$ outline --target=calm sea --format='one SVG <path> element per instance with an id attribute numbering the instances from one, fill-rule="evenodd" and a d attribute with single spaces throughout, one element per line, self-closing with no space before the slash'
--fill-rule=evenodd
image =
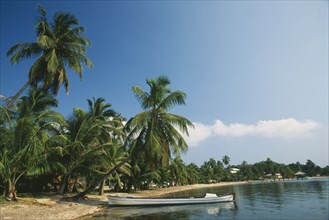
<path id="1" fill-rule="evenodd" d="M 235 192 L 236 196 L 236 203 L 225 203 L 201 205 L 168 206 L 160 207 L 109 207 L 86 219 L 156 219 L 171 219 L 175 220 L 182 219 L 297 219 L 307 219 L 314 220 L 318 219 L 329 220 L 329 200 L 329 178 L 323 179 L 319 179 L 257 183 L 234 186 L 229 186 L 216 188 L 192 190 L 168 195 L 168 197 L 196 197 L 204 195 L 206 192 L 213 193 L 220 195 Z"/>

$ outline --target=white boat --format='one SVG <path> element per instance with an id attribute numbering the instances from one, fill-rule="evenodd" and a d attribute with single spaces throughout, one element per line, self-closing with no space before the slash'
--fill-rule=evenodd
<path id="1" fill-rule="evenodd" d="M 109 196 L 109 204 L 111 205 L 124 206 L 148 206 L 152 205 L 156 206 L 163 205 L 176 205 L 197 204 L 213 203 L 228 202 L 233 202 L 235 199 L 233 194 L 221 196 L 217 196 L 216 194 L 207 193 L 204 198 L 196 198 L 192 197 L 188 198 L 143 198 L 129 197 L 113 196 Z"/>
<path id="2" fill-rule="evenodd" d="M 156 220 L 156 216 L 160 213 L 166 215 L 173 213 L 178 214 L 175 216 L 180 216 L 180 214 L 185 213 L 181 216 L 187 216 L 193 213 L 200 213 L 204 212 L 210 214 L 208 215 L 213 215 L 213 219 L 218 219 L 220 212 L 224 210 L 237 210 L 237 205 L 233 202 L 224 202 L 220 203 L 215 203 L 205 204 L 197 205 L 199 204 L 185 205 L 174 205 L 152 206 L 110 206 L 110 211 L 106 213 L 106 219 L 123 219 L 128 218 L 129 220 L 132 216 L 136 219 L 142 219 L 147 215 L 152 215 Z M 155 206 L 157 208 L 151 208 Z"/>

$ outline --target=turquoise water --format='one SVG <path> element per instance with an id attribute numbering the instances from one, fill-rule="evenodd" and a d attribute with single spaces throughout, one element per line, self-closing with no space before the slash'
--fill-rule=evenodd
<path id="1" fill-rule="evenodd" d="M 329 178 L 325 179 L 319 179 L 292 181 L 257 183 L 234 186 L 230 186 L 186 191 L 169 195 L 167 197 L 188 197 L 192 196 L 196 197 L 204 195 L 206 192 L 220 194 L 235 192 L 236 196 L 236 203 L 225 203 L 201 205 L 168 206 L 160 207 L 109 207 L 87 219 L 169 219 L 257 219 L 318 219 L 329 220 L 329 203 L 328 199 L 329 195 Z"/>

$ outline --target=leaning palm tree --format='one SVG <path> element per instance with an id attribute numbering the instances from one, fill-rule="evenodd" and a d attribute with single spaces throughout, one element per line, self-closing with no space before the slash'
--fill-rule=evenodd
<path id="1" fill-rule="evenodd" d="M 123 141 L 126 135 L 122 128 L 124 128 L 123 124 L 124 118 L 119 114 L 112 109 L 110 103 L 104 103 L 105 99 L 103 98 L 93 98 L 93 100 L 88 99 L 89 111 L 89 116 L 96 122 L 104 122 L 106 126 L 99 126 L 99 130 L 98 134 L 104 134 L 106 135 L 98 135 L 98 142 L 103 143 L 109 142 L 113 144 L 113 146 L 105 148 L 106 154 L 103 156 L 105 163 L 99 163 L 96 167 L 99 174 L 103 174 L 109 169 L 115 166 L 117 162 L 121 162 L 121 158 L 126 156 L 127 153 L 123 145 Z M 128 173 L 127 168 L 128 164 L 121 167 L 120 171 L 113 174 L 108 178 L 116 179 L 119 184 L 120 184 L 119 172 Z M 101 185 L 99 189 L 99 195 L 103 194 L 103 188 L 105 183 L 105 179 Z M 104 133 L 104 129 L 106 132 Z M 96 161 L 92 161 L 93 163 Z"/>
<path id="2" fill-rule="evenodd" d="M 179 156 L 181 151 L 186 151 L 188 146 L 178 129 L 182 132 L 188 135 L 188 127 L 193 127 L 193 124 L 187 119 L 181 116 L 167 112 L 173 107 L 177 105 L 184 105 L 185 103 L 186 94 L 180 91 L 175 91 L 173 92 L 167 87 L 170 83 L 169 79 L 163 75 L 155 79 L 148 79 L 146 81 L 150 88 L 150 92 L 148 93 L 144 91 L 139 87 L 135 86 L 132 89 L 137 98 L 140 102 L 144 111 L 136 115 L 127 122 L 126 127 L 129 132 L 126 142 L 126 146 L 132 146 L 130 155 L 105 174 L 97 181 L 83 192 L 74 197 L 77 198 L 84 196 L 93 190 L 105 179 L 123 165 L 131 160 L 132 154 L 134 157 L 143 156 L 148 163 L 151 169 L 159 168 L 168 166 L 170 158 L 172 154 Z"/>
<path id="3" fill-rule="evenodd" d="M 56 13 L 53 18 L 55 22 L 49 23 L 46 17 L 46 11 L 39 4 L 38 9 L 40 16 L 35 28 L 37 33 L 37 42 L 27 42 L 18 44 L 11 47 L 7 53 L 7 56 L 11 56 L 10 61 L 13 64 L 17 64 L 22 60 L 28 58 L 37 58 L 31 67 L 28 74 L 28 80 L 25 84 L 11 100 L 7 103 L 7 108 L 10 108 L 17 99 L 28 86 L 33 85 L 42 84 L 45 90 L 50 90 L 54 95 L 58 94 L 59 89 L 62 84 L 64 85 L 67 93 L 69 92 L 69 81 L 66 68 L 68 67 L 78 74 L 82 80 L 83 63 L 88 67 L 92 67 L 93 65 L 91 61 L 85 56 L 86 52 L 86 48 L 90 46 L 90 40 L 81 36 L 85 31 L 83 27 L 79 26 L 79 21 L 75 16 L 69 13 Z"/>

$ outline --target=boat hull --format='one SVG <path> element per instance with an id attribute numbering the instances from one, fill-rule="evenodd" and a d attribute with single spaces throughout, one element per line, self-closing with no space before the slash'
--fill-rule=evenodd
<path id="1" fill-rule="evenodd" d="M 172 205 L 177 205 L 198 204 L 216 203 L 225 202 L 233 202 L 234 200 L 234 195 L 225 195 L 227 196 L 223 196 L 217 197 L 218 196 L 199 198 L 141 198 L 127 197 L 113 196 L 109 196 L 109 204 L 111 205 L 122 206 L 151 206 Z"/>

